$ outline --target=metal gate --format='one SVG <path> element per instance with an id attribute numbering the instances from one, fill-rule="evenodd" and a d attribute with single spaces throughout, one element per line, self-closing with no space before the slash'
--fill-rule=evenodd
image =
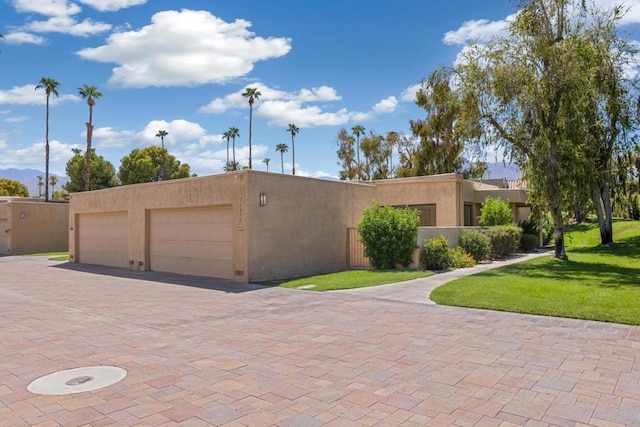
<path id="1" fill-rule="evenodd" d="M 348 259 L 347 262 L 348 268 L 357 269 L 364 269 L 370 267 L 369 259 L 364 254 L 364 246 L 360 241 L 358 232 L 356 228 L 347 228 Z"/>

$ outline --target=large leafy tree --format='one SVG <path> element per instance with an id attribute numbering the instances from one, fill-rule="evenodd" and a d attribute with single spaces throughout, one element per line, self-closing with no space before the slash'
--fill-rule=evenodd
<path id="1" fill-rule="evenodd" d="M 280 143 L 276 145 L 276 151 L 280 153 L 281 161 L 281 171 L 284 175 L 284 161 L 283 157 L 284 153 L 288 151 L 288 147 L 287 145 L 283 143 Z"/>
<path id="2" fill-rule="evenodd" d="M 0 196 L 8 196 L 29 197 L 28 188 L 23 184 L 18 181 L 6 179 L 7 178 L 0 178 Z"/>
<path id="3" fill-rule="evenodd" d="M 252 169 L 252 117 L 253 105 L 256 100 L 259 100 L 259 98 L 262 94 L 257 88 L 253 88 L 247 87 L 242 94 L 248 101 L 250 108 L 249 131 L 249 169 Z"/>
<path id="4" fill-rule="evenodd" d="M 118 185 L 115 169 L 111 163 L 95 153 L 95 149 L 92 149 L 90 158 L 91 164 L 91 177 L 90 188 L 95 190 L 114 187 Z M 80 149 L 73 149 L 73 157 L 67 161 L 65 170 L 69 181 L 62 188 L 68 193 L 87 191 L 84 180 L 85 176 L 85 164 L 86 155 L 83 155 Z"/>
<path id="5" fill-rule="evenodd" d="M 464 148 L 465 140 L 479 137 L 480 129 L 476 122 L 460 120 L 463 110 L 461 95 L 452 88 L 451 78 L 452 74 L 450 70 L 442 68 L 431 73 L 426 81 L 423 81 L 421 86 L 416 95 L 416 104 L 424 109 L 426 113 L 426 119 L 410 121 L 412 132 L 420 140 L 414 159 L 417 176 L 451 173 L 461 170 L 463 161 L 461 154 Z"/>
<path id="6" fill-rule="evenodd" d="M 355 159 L 355 153 L 354 146 L 355 140 L 353 136 L 349 134 L 346 128 L 341 128 L 337 134 L 336 143 L 338 147 L 337 154 L 341 168 L 339 172 L 339 178 L 342 180 L 352 180 L 358 178 L 358 165 Z"/>
<path id="7" fill-rule="evenodd" d="M 78 93 L 82 98 L 87 100 L 87 104 L 89 107 L 89 120 L 86 124 L 87 132 L 87 142 L 85 164 L 85 176 L 84 180 L 85 184 L 85 191 L 90 191 L 91 159 L 90 153 L 92 153 L 92 143 L 93 121 L 92 123 L 93 115 L 93 107 L 95 104 L 95 100 L 102 97 L 102 93 L 94 86 L 89 86 L 83 83 L 83 86 L 78 88 Z"/>
<path id="8" fill-rule="evenodd" d="M 57 97 L 59 95 L 58 88 L 61 84 L 53 78 L 42 77 L 39 82 L 35 87 L 36 91 L 40 89 L 45 91 L 46 99 L 46 117 L 45 124 L 46 124 L 45 141 L 45 201 L 49 201 L 49 192 L 48 188 L 49 178 L 49 160 L 50 156 L 49 135 L 49 109 L 50 97 L 52 94 Z"/>
<path id="9" fill-rule="evenodd" d="M 356 159 L 357 157 L 356 168 L 360 169 L 361 164 L 360 159 L 360 137 L 361 135 L 365 135 L 365 128 L 361 125 L 357 124 L 359 125 L 354 125 L 351 130 L 352 130 L 352 135 L 354 135 L 356 139 Z M 363 178 L 360 175 L 359 178 Z"/>
<path id="10" fill-rule="evenodd" d="M 386 179 L 390 177 L 390 172 L 388 160 L 391 154 L 390 147 L 386 142 L 385 137 L 374 132 L 370 132 L 370 134 L 362 139 L 360 146 L 366 163 L 359 169 L 363 178 L 368 180 L 377 179 Z"/>
<path id="11" fill-rule="evenodd" d="M 355 159 L 355 153 L 354 146 L 355 140 L 353 136 L 349 134 L 346 128 L 341 128 L 337 134 L 336 143 L 338 147 L 337 154 L 341 168 L 339 172 L 339 178 L 342 180 L 352 180 L 358 178 L 358 164 Z"/>
<path id="12" fill-rule="evenodd" d="M 181 162 L 161 148 L 156 146 L 150 146 L 142 149 L 135 149 L 128 155 L 122 158 L 118 173 L 118 177 L 122 185 L 177 179 L 191 176 L 189 165 Z"/>
<path id="13" fill-rule="evenodd" d="M 564 244 L 564 228 L 563 211 L 570 205 L 570 197 L 575 191 L 591 193 L 593 187 L 586 174 L 602 175 L 597 170 L 610 159 L 607 148 L 608 141 L 620 141 L 618 131 L 630 126 L 613 110 L 625 107 L 624 97 L 619 90 L 620 74 L 625 67 L 626 55 L 616 56 L 620 49 L 630 52 L 628 44 L 620 42 L 614 30 L 620 16 L 620 8 L 608 13 L 599 12 L 584 0 L 526 0 L 510 25 L 508 35 L 495 37 L 484 45 L 473 45 L 468 48 L 456 68 L 459 78 L 460 98 L 465 105 L 463 120 L 482 125 L 486 142 L 498 144 L 522 169 L 532 191 L 532 200 L 541 207 L 549 208 L 553 217 L 555 230 L 555 257 L 567 260 Z"/>
<path id="14" fill-rule="evenodd" d="M 295 139 L 294 141 L 295 136 L 299 133 L 300 129 L 294 124 L 288 124 L 288 126 L 286 132 L 287 132 L 291 135 L 292 149 L 292 174 L 295 175 Z"/>

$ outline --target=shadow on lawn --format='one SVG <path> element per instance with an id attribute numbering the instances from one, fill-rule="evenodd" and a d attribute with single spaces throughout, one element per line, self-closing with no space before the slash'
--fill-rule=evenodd
<path id="1" fill-rule="evenodd" d="M 636 287 L 640 286 L 640 264 L 636 267 L 621 266 L 602 262 L 584 262 L 572 260 L 572 255 L 585 254 L 595 254 L 620 258 L 633 258 L 631 264 L 636 263 L 635 258 L 640 257 L 640 236 L 631 238 L 607 247 L 577 248 L 571 249 L 569 253 L 570 261 L 563 261 L 555 259 L 546 260 L 540 259 L 526 263 L 509 265 L 496 270 L 489 270 L 479 274 L 485 277 L 498 277 L 506 274 L 523 277 L 545 279 L 552 279 L 556 282 L 573 281 L 580 280 L 586 284 L 612 288 L 619 288 L 623 286 L 629 286 Z M 545 262 L 544 268 L 540 268 L 539 262 Z"/>

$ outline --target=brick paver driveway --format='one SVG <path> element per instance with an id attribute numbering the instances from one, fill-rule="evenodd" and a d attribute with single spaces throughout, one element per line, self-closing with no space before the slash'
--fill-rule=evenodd
<path id="1" fill-rule="evenodd" d="M 425 425 L 640 425 L 640 328 L 628 326 L 378 300 L 350 294 L 310 292 L 236 285 L 212 280 L 60 264 L 36 258 L 0 257 L 0 426 L 151 425 L 299 426 L 342 425 L 418 426 Z M 58 370 L 97 365 L 114 365 L 128 370 L 126 379 L 100 390 L 60 396 L 42 396 L 26 391 L 30 381 Z"/>

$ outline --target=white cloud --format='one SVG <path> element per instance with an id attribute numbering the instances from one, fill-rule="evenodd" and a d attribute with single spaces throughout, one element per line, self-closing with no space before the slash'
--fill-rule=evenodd
<path id="1" fill-rule="evenodd" d="M 5 39 L 8 44 L 29 44 L 42 45 L 46 42 L 45 38 L 22 31 L 19 31 L 11 33 L 5 35 Z"/>
<path id="2" fill-rule="evenodd" d="M 35 13 L 49 17 L 45 20 L 34 20 L 27 23 L 18 29 L 18 33 L 32 32 L 41 33 L 48 33 L 52 32 L 84 37 L 110 30 L 112 25 L 87 19 L 79 22 L 74 16 L 80 13 L 82 9 L 74 2 L 66 0 L 14 0 L 13 4 L 17 12 Z M 28 39 L 27 35 L 22 35 L 22 39 Z M 34 35 L 32 39 L 38 40 Z"/>
<path id="3" fill-rule="evenodd" d="M 422 85 L 419 82 L 418 84 L 412 85 L 408 87 L 404 90 L 400 96 L 400 100 L 406 102 L 415 102 L 416 100 L 416 95 Z"/>
<path id="4" fill-rule="evenodd" d="M 122 147 L 130 145 L 135 135 L 136 132 L 124 130 L 118 130 L 111 127 L 100 127 L 93 130 L 92 140 L 95 145 L 105 148 L 112 147 Z M 86 138 L 86 130 L 81 135 Z"/>
<path id="5" fill-rule="evenodd" d="M 145 4 L 148 0 L 78 0 L 82 3 L 90 6 L 100 11 L 118 11 L 118 10 L 134 6 Z"/>
<path id="6" fill-rule="evenodd" d="M 26 121 L 29 118 L 26 116 L 15 116 L 11 117 L 8 117 L 4 119 L 3 118 L 3 122 L 10 123 L 18 123 Z"/>
<path id="7" fill-rule="evenodd" d="M 514 13 L 505 19 L 496 21 L 490 21 L 486 19 L 472 20 L 464 22 L 461 27 L 456 30 L 445 33 L 443 40 L 446 45 L 451 45 L 455 44 L 462 45 L 472 42 L 481 42 L 500 34 L 505 33 L 510 22 L 515 18 Z"/>
<path id="8" fill-rule="evenodd" d="M 165 11 L 157 13 L 152 17 L 152 23 L 136 31 L 128 31 L 112 34 L 103 46 L 80 50 L 77 54 L 83 58 L 101 62 L 110 62 L 117 63 L 109 82 L 122 87 L 176 86 L 194 85 L 210 83 L 224 83 L 249 73 L 256 62 L 282 56 L 288 53 L 291 48 L 290 39 L 284 38 L 262 38 L 249 31 L 251 23 L 240 19 L 228 23 L 206 11 L 195 11 L 184 9 L 180 11 Z"/>
<path id="9" fill-rule="evenodd" d="M 32 12 L 47 16 L 53 16 L 74 15 L 79 13 L 81 9 L 77 4 L 67 0 L 14 0 L 13 3 L 17 12 Z"/>
<path id="10" fill-rule="evenodd" d="M 169 134 L 163 138 L 165 147 L 177 145 L 178 142 L 198 140 L 203 146 L 208 140 L 207 131 L 197 123 L 180 119 L 169 122 L 162 120 L 154 120 L 149 122 L 142 131 L 136 135 L 147 144 L 161 145 L 161 139 L 155 136 L 160 130 L 164 130 Z"/>
<path id="11" fill-rule="evenodd" d="M 33 85 L 15 86 L 11 89 L 7 90 L 0 90 L 0 105 L 5 104 L 28 105 L 46 105 L 46 96 L 43 90 L 35 90 L 36 85 L 34 83 Z M 65 95 L 63 94 L 58 97 L 54 95 L 50 95 L 50 105 L 55 105 L 67 101 L 80 101 L 79 97 L 75 95 Z"/>
<path id="12" fill-rule="evenodd" d="M 45 142 L 39 142 L 27 147 L 13 150 L 5 150 L 0 157 L 0 168 L 28 168 L 43 169 L 45 164 Z M 64 164 L 73 156 L 72 149 L 77 148 L 83 149 L 82 146 L 75 144 L 65 144 L 57 140 L 51 140 L 49 144 L 50 148 L 50 165 L 55 163 Z"/>
<path id="13" fill-rule="evenodd" d="M 313 102 L 323 102 L 338 101 L 342 99 L 334 88 L 327 86 L 322 86 L 310 89 L 304 89 L 294 92 L 287 92 L 271 88 L 259 82 L 248 85 L 259 90 L 262 94 L 259 99 L 254 105 L 254 111 L 257 116 L 265 118 L 272 124 L 285 127 L 288 123 L 294 123 L 299 127 L 330 126 L 341 125 L 351 121 L 367 121 L 378 115 L 391 113 L 397 108 L 398 102 L 393 95 L 379 102 L 368 112 L 351 112 L 344 108 L 331 112 L 323 111 L 324 106 L 308 105 Z M 246 87 L 222 98 L 217 98 L 199 109 L 202 113 L 222 113 L 230 109 L 237 109 L 248 108 L 247 100 L 242 95 Z"/>

